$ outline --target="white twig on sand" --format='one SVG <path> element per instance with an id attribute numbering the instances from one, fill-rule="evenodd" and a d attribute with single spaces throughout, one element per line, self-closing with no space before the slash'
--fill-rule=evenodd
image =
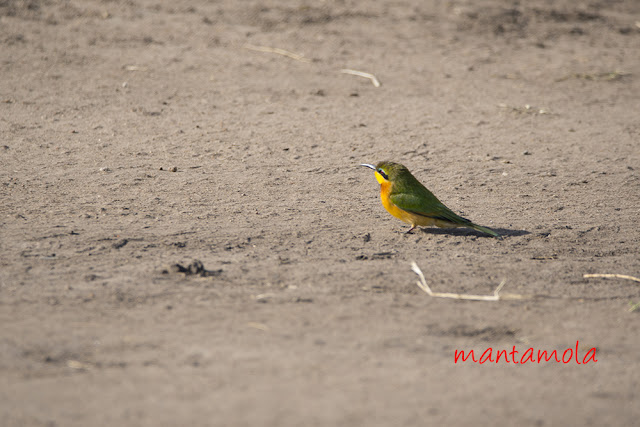
<path id="1" fill-rule="evenodd" d="M 503 280 L 494 291 L 493 295 L 474 295 L 450 293 L 445 293 L 433 292 L 428 285 L 424 276 L 421 270 L 415 262 L 412 262 L 411 267 L 412 267 L 412 271 L 418 275 L 420 279 L 417 284 L 422 290 L 430 296 L 434 297 L 456 299 L 482 301 L 496 301 L 508 299 L 525 299 L 529 298 L 529 296 L 512 294 L 504 295 L 499 294 L 507 280 Z"/>
<path id="2" fill-rule="evenodd" d="M 372 74 L 360 71 L 349 69 L 341 69 L 340 72 L 346 74 L 354 75 L 370 79 L 374 87 L 380 87 L 381 85 L 378 79 Z"/>
<path id="3" fill-rule="evenodd" d="M 265 332 L 269 331 L 270 328 L 266 325 L 262 323 L 256 322 L 248 322 L 247 325 L 249 327 L 264 331 Z"/>
<path id="4" fill-rule="evenodd" d="M 311 60 L 307 58 L 302 55 L 291 52 L 283 49 L 264 46 L 258 46 L 247 44 L 243 46 L 246 50 L 247 49 L 260 52 L 273 53 L 284 56 L 299 61 L 307 63 L 311 63 Z"/>
<path id="5" fill-rule="evenodd" d="M 147 71 L 147 69 L 148 68 L 135 65 L 127 65 L 123 67 L 126 71 Z"/>
<path id="6" fill-rule="evenodd" d="M 615 278 L 626 279 L 638 282 L 640 282 L 640 278 L 635 277 L 633 276 L 618 274 L 584 274 L 583 277 L 586 278 Z"/>

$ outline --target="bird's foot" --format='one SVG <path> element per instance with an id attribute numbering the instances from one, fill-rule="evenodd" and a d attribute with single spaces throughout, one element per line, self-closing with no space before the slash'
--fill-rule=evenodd
<path id="1" fill-rule="evenodd" d="M 413 234 L 412 232 L 416 227 L 417 226 L 413 226 L 403 234 Z"/>

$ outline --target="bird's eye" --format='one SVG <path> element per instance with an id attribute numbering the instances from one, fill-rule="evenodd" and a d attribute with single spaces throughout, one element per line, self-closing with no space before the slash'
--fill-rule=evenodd
<path id="1" fill-rule="evenodd" d="M 377 171 L 384 179 L 388 179 L 388 177 L 384 170 L 382 168 L 378 168 Z"/>

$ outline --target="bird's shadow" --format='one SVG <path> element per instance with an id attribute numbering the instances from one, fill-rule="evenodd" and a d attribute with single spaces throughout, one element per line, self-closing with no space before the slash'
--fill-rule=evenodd
<path id="1" fill-rule="evenodd" d="M 426 228 L 420 228 L 421 232 L 426 234 L 437 235 L 468 236 L 484 237 L 489 238 L 494 238 L 494 237 L 476 230 L 463 228 L 434 228 L 428 227 Z M 532 233 L 526 230 L 519 230 L 500 228 L 492 228 L 492 230 L 498 233 L 502 238 L 527 235 Z"/>

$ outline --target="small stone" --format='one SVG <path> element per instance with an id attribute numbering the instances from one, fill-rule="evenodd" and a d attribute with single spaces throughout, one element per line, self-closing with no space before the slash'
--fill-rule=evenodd
<path id="1" fill-rule="evenodd" d="M 188 266 L 188 270 L 189 274 L 199 274 L 203 275 L 206 271 L 203 264 L 200 260 L 195 260 Z"/>

